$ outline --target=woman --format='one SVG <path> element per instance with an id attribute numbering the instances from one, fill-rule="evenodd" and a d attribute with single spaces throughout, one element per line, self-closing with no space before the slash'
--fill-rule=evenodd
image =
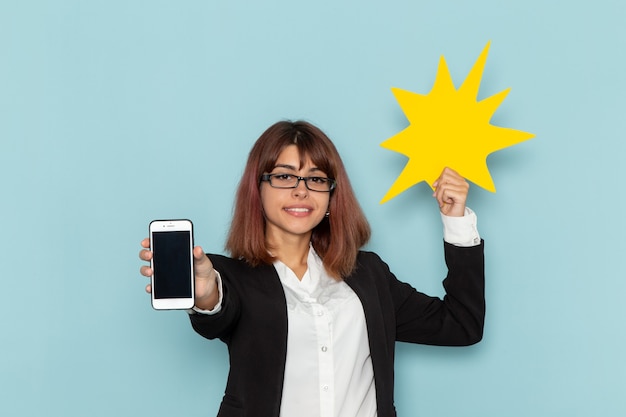
<path id="1" fill-rule="evenodd" d="M 444 282 L 446 294 L 443 300 L 423 294 L 396 279 L 387 266 L 376 254 L 359 250 L 370 238 L 370 229 L 352 190 L 342 162 L 333 144 L 321 130 L 306 122 L 282 121 L 268 128 L 253 146 L 238 189 L 232 224 L 226 245 L 231 257 L 205 254 L 199 246 L 194 248 L 196 299 L 190 317 L 193 328 L 201 335 L 210 339 L 219 338 L 229 346 L 230 372 L 218 416 L 293 416 L 390 417 L 396 415 L 393 401 L 394 345 L 396 341 L 440 345 L 470 345 L 481 340 L 484 320 L 484 279 L 483 244 L 476 229 L 476 216 L 465 205 L 469 185 L 458 173 L 446 168 L 434 185 L 434 196 L 438 203 L 444 224 L 444 250 L 449 272 Z M 149 261 L 152 256 L 148 238 L 142 242 L 141 260 Z M 149 277 L 153 271 L 144 265 L 140 273 Z"/>

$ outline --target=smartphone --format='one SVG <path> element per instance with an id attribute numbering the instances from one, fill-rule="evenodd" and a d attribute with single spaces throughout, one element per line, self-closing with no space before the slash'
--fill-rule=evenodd
<path id="1" fill-rule="evenodd" d="M 193 236 L 193 223 L 189 220 L 184 219 L 180 220 L 153 220 L 149 225 L 150 246 L 153 253 L 151 264 L 153 274 L 151 278 L 152 289 L 151 294 L 153 308 L 159 310 L 184 309 L 192 308 L 194 304 Z"/>

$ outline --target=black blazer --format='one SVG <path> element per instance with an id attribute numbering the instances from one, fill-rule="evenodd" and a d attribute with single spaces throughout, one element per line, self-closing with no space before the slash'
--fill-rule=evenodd
<path id="1" fill-rule="evenodd" d="M 378 417 L 395 417 L 394 396 L 394 346 L 396 341 L 436 345 L 458 346 L 474 344 L 482 339 L 485 312 L 483 242 L 478 246 L 463 248 L 444 243 L 448 274 L 443 283 L 446 293 L 443 300 L 420 293 L 408 284 L 398 281 L 383 261 L 375 253 L 362 251 L 358 254 L 356 271 L 344 280 L 358 296 L 364 309 L 375 381 Z M 287 339 L 287 309 L 283 289 L 275 268 L 271 265 L 252 268 L 245 262 L 218 255 L 208 255 L 222 277 L 224 294 L 222 309 L 217 315 L 191 314 L 192 327 L 201 335 L 210 339 L 219 338 L 227 344 L 230 357 L 230 368 L 225 394 L 218 413 L 219 417 L 249 416 L 260 417 L 275 417 L 279 416 L 285 366 Z"/>

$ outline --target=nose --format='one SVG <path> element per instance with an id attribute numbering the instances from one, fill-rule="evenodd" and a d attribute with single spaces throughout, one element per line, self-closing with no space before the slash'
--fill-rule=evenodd
<path id="1" fill-rule="evenodd" d="M 308 194 L 308 188 L 306 188 L 306 184 L 304 179 L 300 179 L 297 185 L 293 190 L 293 195 L 296 197 L 306 197 Z"/>

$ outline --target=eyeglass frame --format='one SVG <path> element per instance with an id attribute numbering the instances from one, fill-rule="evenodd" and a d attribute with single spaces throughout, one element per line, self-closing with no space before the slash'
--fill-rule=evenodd
<path id="1" fill-rule="evenodd" d="M 303 180 L 306 188 L 310 191 L 319 192 L 331 192 L 335 189 L 337 184 L 336 180 L 327 177 L 315 176 L 303 177 L 292 174 L 278 173 L 272 174 L 263 174 L 260 179 L 261 182 L 267 181 L 272 188 L 281 189 L 294 189 L 298 187 L 301 180 Z M 297 179 L 295 185 L 289 187 L 285 187 L 277 186 L 272 185 L 271 178 L 275 176 L 279 176 L 282 175 L 288 175 Z M 315 178 L 327 180 L 330 182 L 330 186 L 328 190 L 316 190 L 309 187 L 308 181 Z"/>

